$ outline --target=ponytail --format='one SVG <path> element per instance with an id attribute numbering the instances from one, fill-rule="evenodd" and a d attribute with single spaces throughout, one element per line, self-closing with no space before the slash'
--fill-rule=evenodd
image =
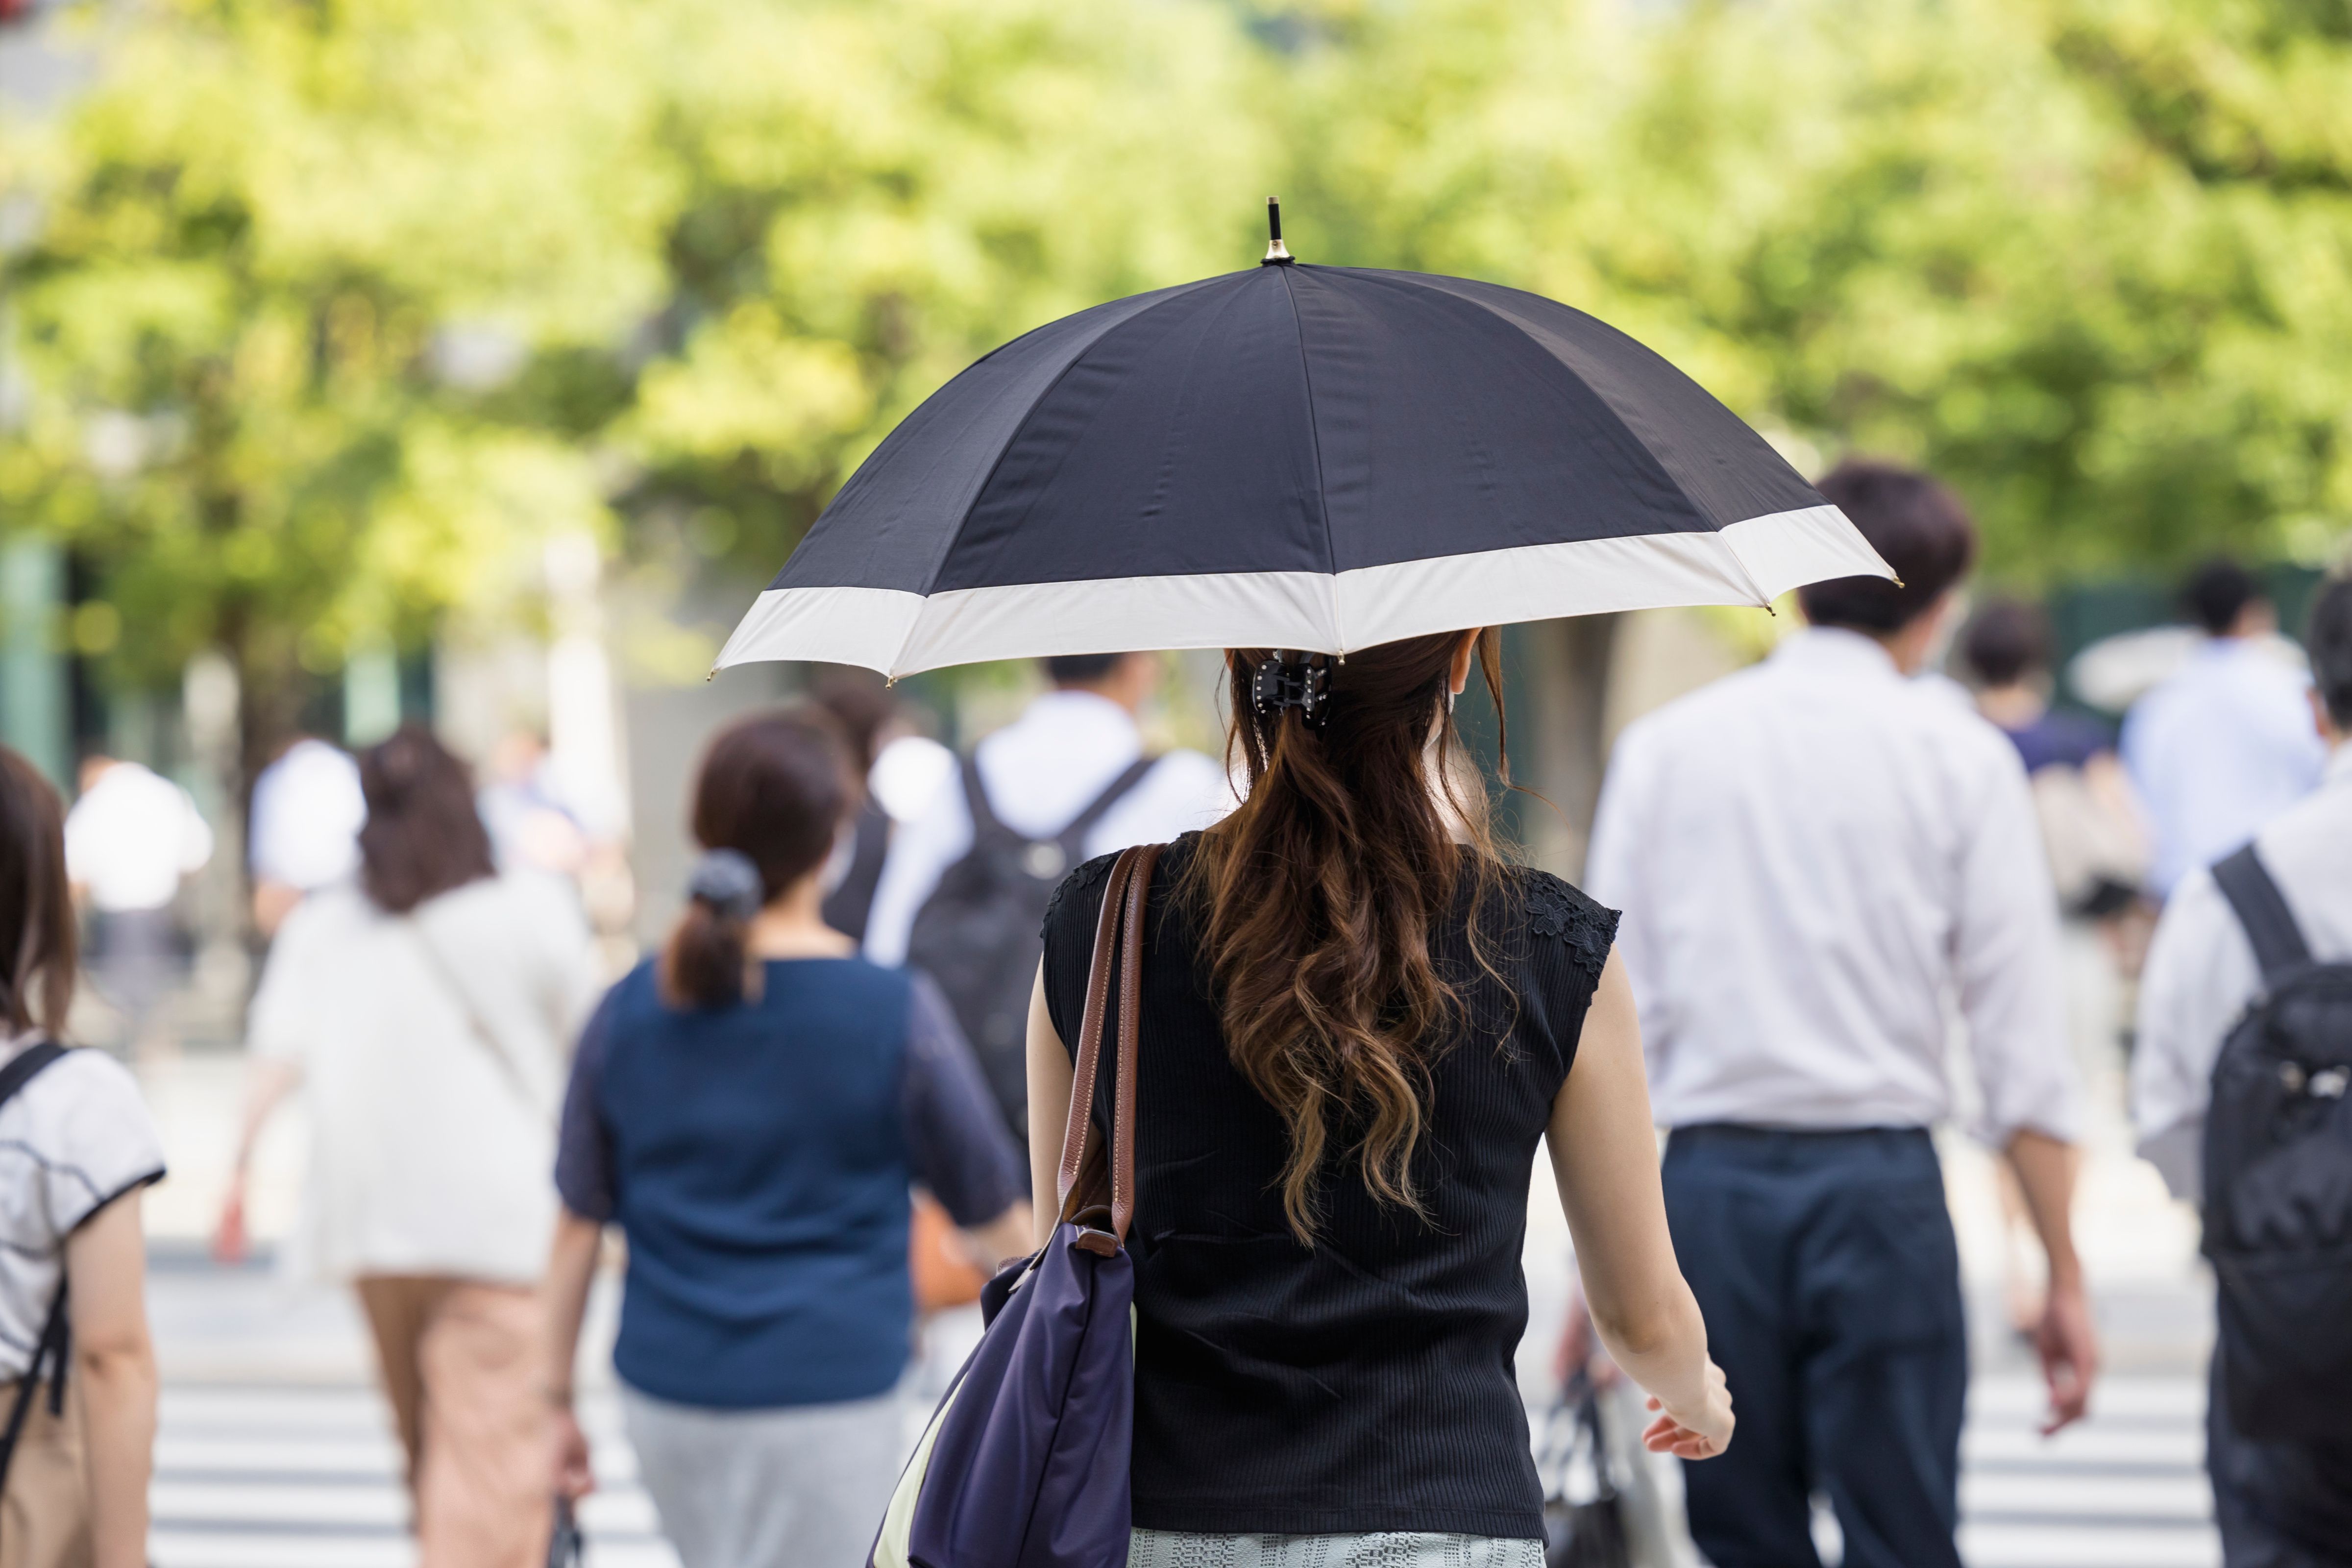
<path id="1" fill-rule="evenodd" d="M 749 925 L 766 900 L 759 870 L 750 858 L 733 849 L 719 848 L 704 853 L 689 879 L 688 903 L 666 946 L 660 973 L 665 999 L 678 1007 L 716 1008 L 734 1005 L 756 987 L 746 948 Z"/>
<path id="2" fill-rule="evenodd" d="M 820 710 L 798 709 L 760 714 L 739 721 L 714 739 L 699 767 L 691 817 L 693 837 L 706 848 L 688 880 L 687 904 L 661 954 L 656 973 L 664 1000 L 675 1007 L 716 1009 L 758 998 L 761 971 L 748 952 L 749 926 L 763 907 L 824 864 L 840 826 L 859 806 L 859 783 L 834 725 Z"/>

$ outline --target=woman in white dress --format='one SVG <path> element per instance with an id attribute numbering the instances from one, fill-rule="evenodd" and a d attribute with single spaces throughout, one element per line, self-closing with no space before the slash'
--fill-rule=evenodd
<path id="1" fill-rule="evenodd" d="M 221 1235 L 224 1253 L 242 1248 L 243 1181 L 257 1132 L 274 1106 L 299 1083 L 311 1118 L 310 1165 L 301 1216 L 286 1249 L 289 1272 L 352 1283 L 370 1324 L 405 1456 L 424 1568 L 530 1568 L 542 1560 L 551 1510 L 545 1482 L 546 1410 L 532 1380 L 541 1316 L 532 1293 L 552 1235 L 554 1127 L 572 1040 L 597 982 L 589 933 L 570 888 L 536 873 L 497 874 L 466 768 L 424 728 L 409 725 L 358 759 L 368 814 L 357 880 L 310 893 L 280 927 L 249 1016 L 255 1076 Z"/>

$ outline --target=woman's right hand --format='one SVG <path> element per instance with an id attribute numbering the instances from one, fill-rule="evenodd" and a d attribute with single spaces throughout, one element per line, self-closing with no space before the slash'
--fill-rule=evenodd
<path id="1" fill-rule="evenodd" d="M 1736 1425 L 1726 1378 L 1721 1369 L 1710 1360 L 1706 1363 L 1703 1393 L 1696 1410 L 1667 1409 L 1655 1395 L 1647 1400 L 1648 1408 L 1661 1413 L 1643 1432 L 1644 1446 L 1652 1452 L 1671 1453 L 1684 1459 L 1706 1459 L 1720 1454 L 1728 1447 Z"/>
<path id="2" fill-rule="evenodd" d="M 215 1262 L 226 1265 L 242 1263 L 247 1255 L 248 1242 L 244 1213 L 245 1189 L 243 1175 L 233 1176 L 223 1202 L 211 1241 L 211 1256 Z"/>
<path id="3" fill-rule="evenodd" d="M 551 1423 L 553 1438 L 553 1488 L 559 1495 L 575 1501 L 593 1491 L 596 1485 L 592 1465 L 589 1444 L 572 1407 L 563 1405 L 553 1411 Z"/>

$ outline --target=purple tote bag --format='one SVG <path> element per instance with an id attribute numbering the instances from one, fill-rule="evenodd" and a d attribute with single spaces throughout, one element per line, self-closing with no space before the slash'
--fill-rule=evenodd
<path id="1" fill-rule="evenodd" d="M 988 1328 L 928 1426 L 900 1479 L 869 1558 L 868 1568 L 1124 1568 L 1129 1552 L 1133 1363 L 1133 1270 L 1124 1247 L 1134 1209 L 1133 1131 L 1144 914 L 1158 845 L 1126 850 L 1111 870 L 1097 927 L 1058 1184 L 1060 1217 L 1045 1247 L 1002 1271 L 982 1293 Z M 1113 1134 L 1107 1151 L 1092 1122 L 1104 1025 L 1112 1009 L 1116 954 Z"/>

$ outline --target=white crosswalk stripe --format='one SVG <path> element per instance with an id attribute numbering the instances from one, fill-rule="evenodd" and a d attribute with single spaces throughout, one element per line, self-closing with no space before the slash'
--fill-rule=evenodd
<path id="1" fill-rule="evenodd" d="M 160 1568 L 412 1568 L 415 1555 L 405 1532 L 407 1507 L 385 1409 L 374 1390 L 358 1385 L 293 1386 L 261 1383 L 173 1383 L 163 1393 L 152 1503 L 151 1560 Z M 582 1521 L 594 1568 L 677 1568 L 677 1558 L 657 1535 L 652 1504 L 635 1480 L 634 1456 L 620 1436 L 618 1413 L 609 1395 L 590 1394 L 582 1407 L 603 1489 L 583 1506 Z"/>
<path id="2" fill-rule="evenodd" d="M 153 1562 L 165 1568 L 411 1568 L 396 1453 L 378 1395 L 367 1387 L 249 1384 L 173 1384 L 163 1395 L 154 1489 Z M 2116 1377 L 2103 1383 L 2094 1418 L 2050 1440 L 2039 1436 L 2040 1389 L 2029 1377 L 1996 1374 L 1976 1382 L 1964 1443 L 1961 1546 L 1969 1568 L 2214 1568 L 2220 1560 L 2202 1464 L 2202 1388 L 2193 1377 Z M 595 1568 L 674 1568 L 676 1559 L 660 1539 L 609 1396 L 591 1396 L 583 1408 L 604 1489 L 583 1511 Z"/>
<path id="3" fill-rule="evenodd" d="M 2091 1419 L 2045 1440 L 2037 1430 L 2044 1396 L 2037 1380 L 2013 1373 L 1979 1376 L 1972 1385 L 1963 1447 L 1961 1552 L 1969 1568 L 2218 1568 L 2221 1554 L 2210 1521 L 2211 1498 L 2202 1466 L 2204 1393 L 2201 1378 L 2187 1374 L 2110 1376 L 2098 1384 Z"/>

